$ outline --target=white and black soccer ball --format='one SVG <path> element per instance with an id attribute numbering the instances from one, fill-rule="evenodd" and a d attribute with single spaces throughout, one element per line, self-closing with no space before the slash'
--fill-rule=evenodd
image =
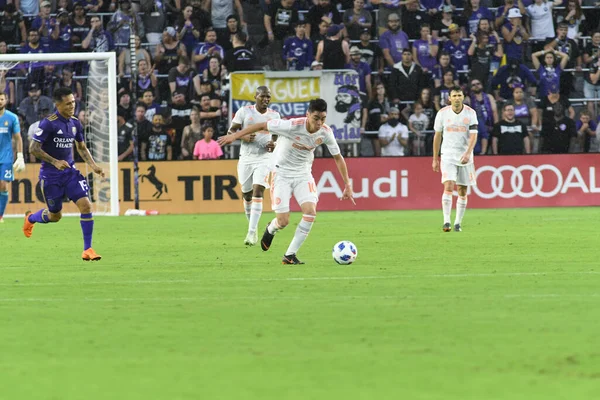
<path id="1" fill-rule="evenodd" d="M 343 265 L 347 265 L 352 264 L 356 260 L 358 252 L 357 253 L 357 248 L 352 242 L 348 241 L 339 241 L 333 248 L 332 255 L 334 260 L 339 264 Z"/>

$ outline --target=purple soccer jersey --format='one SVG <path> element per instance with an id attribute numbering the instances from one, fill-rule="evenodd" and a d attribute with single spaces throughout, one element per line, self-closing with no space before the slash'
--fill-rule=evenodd
<path id="1" fill-rule="evenodd" d="M 83 128 L 79 120 L 73 117 L 66 119 L 56 112 L 40 122 L 39 127 L 32 139 L 42 144 L 42 150 L 54 158 L 68 162 L 71 167 L 61 171 L 48 162 L 42 161 L 39 178 L 42 182 L 43 191 L 49 210 L 54 213 L 62 210 L 62 202 L 65 197 L 75 202 L 79 199 L 88 195 L 88 188 L 87 181 L 74 166 L 73 153 L 73 141 L 84 142 Z"/>

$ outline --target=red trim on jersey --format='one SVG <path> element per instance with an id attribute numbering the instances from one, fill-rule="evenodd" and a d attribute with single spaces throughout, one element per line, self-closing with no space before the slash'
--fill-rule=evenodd
<path id="1" fill-rule="evenodd" d="M 291 125 L 294 126 L 301 125 L 305 124 L 306 120 L 305 116 L 300 118 L 297 118 L 293 119 Z"/>

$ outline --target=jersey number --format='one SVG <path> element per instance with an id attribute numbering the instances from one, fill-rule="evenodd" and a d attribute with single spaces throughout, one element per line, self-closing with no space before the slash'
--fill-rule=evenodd
<path id="1" fill-rule="evenodd" d="M 87 183 L 86 180 L 83 180 L 79 181 L 79 183 L 83 191 L 88 192 L 89 188 Z"/>
<path id="2" fill-rule="evenodd" d="M 314 193 L 316 193 L 317 192 L 315 184 L 315 182 L 308 182 L 308 184 L 309 192 Z"/>
<path id="3" fill-rule="evenodd" d="M 4 175 L 4 179 L 11 179 L 12 177 L 12 171 L 10 169 L 6 169 Z"/>

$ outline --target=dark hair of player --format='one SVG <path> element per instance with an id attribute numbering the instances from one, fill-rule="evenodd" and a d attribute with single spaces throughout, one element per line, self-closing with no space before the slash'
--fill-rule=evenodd
<path id="1" fill-rule="evenodd" d="M 308 112 L 327 112 L 327 105 L 326 101 L 320 98 L 316 99 L 314 99 L 310 101 L 308 108 Z"/>
<path id="2" fill-rule="evenodd" d="M 464 94 L 463 89 L 459 86 L 454 86 L 450 91 L 450 93 L 455 92 L 459 92 Z"/>
<path id="3" fill-rule="evenodd" d="M 70 88 L 66 87 L 61 87 L 54 90 L 53 95 L 53 100 L 56 102 L 62 102 L 64 97 L 68 96 L 73 94 L 73 92 Z"/>

